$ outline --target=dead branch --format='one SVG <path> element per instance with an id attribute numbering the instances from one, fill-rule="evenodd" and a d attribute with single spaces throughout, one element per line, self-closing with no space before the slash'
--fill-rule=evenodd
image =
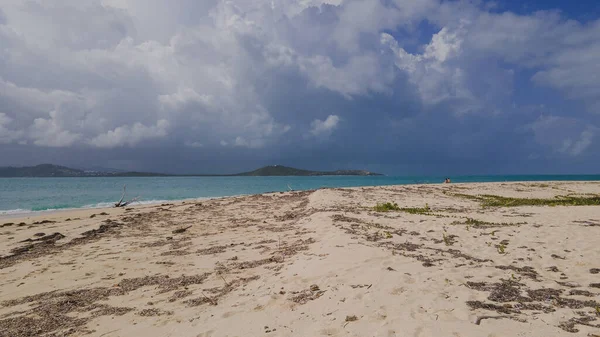
<path id="1" fill-rule="evenodd" d="M 216 306 L 217 304 L 217 302 L 215 300 L 208 296 L 202 291 L 201 292 L 202 294 L 211 304 Z"/>
<path id="2" fill-rule="evenodd" d="M 478 316 L 475 322 L 476 325 L 480 325 L 482 320 L 487 319 L 497 319 L 512 318 L 512 317 L 504 315 L 499 315 L 501 316 Z"/>
<path id="3" fill-rule="evenodd" d="M 123 207 L 127 206 L 132 203 L 137 201 L 140 197 L 141 196 L 138 196 L 128 201 L 123 201 L 125 197 L 126 193 L 126 185 L 124 185 L 123 189 L 123 193 L 121 198 L 116 204 L 115 202 L 115 207 Z"/>
<path id="4" fill-rule="evenodd" d="M 191 228 L 192 227 L 190 224 L 190 226 L 183 228 L 177 229 L 172 231 L 173 234 L 179 234 L 184 232 L 188 230 L 187 229 Z"/>
<path id="5" fill-rule="evenodd" d="M 121 206 L 123 201 L 126 194 L 126 185 L 124 185 L 123 189 L 123 193 L 121 198 L 115 205 L 115 207 L 123 207 Z"/>

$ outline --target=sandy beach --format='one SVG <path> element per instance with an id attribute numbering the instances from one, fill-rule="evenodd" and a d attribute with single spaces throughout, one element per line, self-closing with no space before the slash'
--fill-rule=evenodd
<path id="1" fill-rule="evenodd" d="M 542 336 L 600 336 L 600 205 L 576 205 L 579 199 L 600 194 L 600 182 L 524 182 L 387 186 L 278 193 L 115 209 L 76 210 L 0 220 L 0 337 L 41 336 L 203 336 L 454 336 L 459 337 Z M 539 205 L 522 205 L 523 198 L 540 199 Z M 574 200 L 570 206 L 563 200 Z"/>

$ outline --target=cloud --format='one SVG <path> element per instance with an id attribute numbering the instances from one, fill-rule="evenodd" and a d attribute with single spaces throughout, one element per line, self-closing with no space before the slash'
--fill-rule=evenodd
<path id="1" fill-rule="evenodd" d="M 168 132 L 169 122 L 166 120 L 159 120 L 154 126 L 146 126 L 140 123 L 136 123 L 132 126 L 124 125 L 97 136 L 89 141 L 91 145 L 102 148 L 111 148 L 123 146 L 134 146 L 144 141 L 167 136 Z"/>
<path id="2" fill-rule="evenodd" d="M 535 136 L 536 141 L 543 145 L 551 147 L 554 151 L 572 156 L 578 156 L 584 154 L 591 144 L 599 128 L 597 128 L 573 118 L 567 118 L 555 116 L 548 116 L 546 117 L 541 117 L 530 126 Z"/>
<path id="3" fill-rule="evenodd" d="M 310 133 L 315 136 L 327 135 L 332 133 L 338 126 L 340 120 L 339 116 L 335 115 L 329 115 L 324 121 L 317 119 L 312 122 L 311 125 Z"/>
<path id="4" fill-rule="evenodd" d="M 30 128 L 30 138 L 32 138 L 35 145 L 45 147 L 66 147 L 74 145 L 81 138 L 81 134 L 73 133 L 63 129 L 62 124 L 59 118 L 56 117 L 59 116 L 58 111 L 54 110 L 50 112 L 50 118 L 46 119 L 42 118 L 36 118 Z"/>
<path id="5" fill-rule="evenodd" d="M 334 152 L 342 166 L 354 161 L 376 162 L 399 158 L 388 164 L 400 168 L 402 155 L 418 154 L 423 162 L 434 157 L 461 168 L 466 152 L 481 156 L 491 152 L 504 153 L 515 162 L 534 153 L 541 159 L 556 155 L 581 158 L 594 153 L 600 108 L 600 68 L 600 19 L 581 22 L 552 10 L 517 14 L 474 1 L 341 0 L 207 1 L 180 0 L 176 6 L 165 0 L 68 0 L 56 2 L 4 0 L 0 16 L 0 139 L 5 149 L 20 143 L 31 151 L 43 152 L 49 146 L 73 159 L 80 150 L 120 158 L 138 153 L 138 164 L 151 163 L 155 156 L 169 157 L 174 153 L 201 148 L 206 155 L 214 154 L 225 168 L 245 154 L 270 163 L 283 153 L 294 153 L 297 158 L 322 149 L 324 157 Z M 22 162 L 22 156 L 3 156 L 4 163 Z M 529 107 L 544 105 L 545 118 Z M 150 142 L 154 150 L 152 156 L 142 154 Z M 490 133 L 502 138 L 503 142 L 485 139 Z M 317 139 L 327 135 L 327 145 Z"/>
<path id="6" fill-rule="evenodd" d="M 191 141 L 186 141 L 184 144 L 185 146 L 193 148 L 201 148 L 205 146 L 202 144 L 203 143 Z"/>
<path id="7" fill-rule="evenodd" d="M 22 132 L 14 130 L 9 129 L 9 125 L 12 121 L 12 118 L 8 117 L 5 113 L 0 113 L 0 144 L 6 144 L 14 142 L 19 140 L 22 136 Z"/>

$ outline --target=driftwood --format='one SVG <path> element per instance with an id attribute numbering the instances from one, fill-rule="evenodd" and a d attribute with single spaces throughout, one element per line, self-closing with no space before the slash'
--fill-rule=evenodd
<path id="1" fill-rule="evenodd" d="M 124 185 L 123 192 L 121 199 L 116 203 L 115 202 L 115 207 L 123 207 L 127 206 L 132 203 L 136 201 L 140 198 L 139 196 L 132 199 L 128 201 L 123 201 L 125 197 L 126 193 L 126 185 Z"/>
<path id="2" fill-rule="evenodd" d="M 188 226 L 188 227 L 177 229 L 172 231 L 173 234 L 179 234 L 184 232 L 188 230 L 187 229 L 191 228 L 193 226 Z"/>

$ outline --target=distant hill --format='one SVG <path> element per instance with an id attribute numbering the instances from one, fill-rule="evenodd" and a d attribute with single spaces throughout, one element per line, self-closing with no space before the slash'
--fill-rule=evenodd
<path id="1" fill-rule="evenodd" d="M 110 172 L 94 171 L 76 169 L 50 164 L 43 164 L 31 167 L 0 167 L 0 177 L 100 177 L 141 177 L 164 176 L 177 176 L 177 175 L 143 172 L 116 172 L 112 169 Z M 188 176 L 325 176 L 340 175 L 363 176 L 379 176 L 380 174 L 362 170 L 354 170 L 320 171 L 314 171 L 298 169 L 279 165 L 271 165 L 250 172 L 228 175 L 220 175 L 216 174 L 212 175 L 207 174 L 197 175 L 185 175 Z"/>
<path id="2" fill-rule="evenodd" d="M 289 167 L 278 165 L 271 165 L 249 172 L 237 174 L 234 176 L 329 176 L 336 175 L 359 176 L 380 176 L 381 174 L 371 172 L 363 170 L 348 170 L 326 171 L 316 171 L 306 170 Z"/>
<path id="3" fill-rule="evenodd" d="M 88 177 L 99 176 L 112 177 L 147 176 L 168 176 L 164 174 L 142 172 L 116 172 L 112 170 L 109 172 L 95 171 L 75 169 L 57 165 L 49 164 L 42 164 L 37 166 L 27 167 L 0 167 L 0 177 Z"/>
<path id="4" fill-rule="evenodd" d="M 0 167 L 0 177 L 80 177 L 86 175 L 84 171 L 56 165 L 47 164 L 44 164 L 31 167 Z"/>

